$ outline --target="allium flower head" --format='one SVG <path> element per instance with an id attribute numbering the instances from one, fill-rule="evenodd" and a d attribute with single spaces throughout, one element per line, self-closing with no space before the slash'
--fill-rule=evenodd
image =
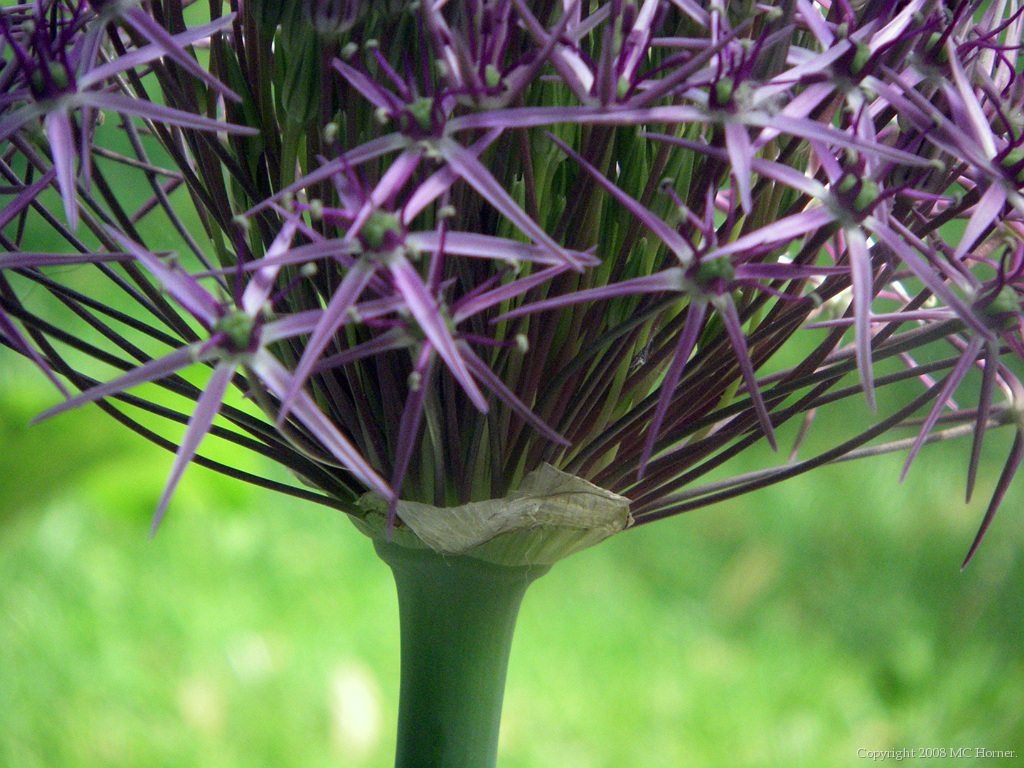
<path id="1" fill-rule="evenodd" d="M 933 439 L 973 432 L 966 490 L 972 492 L 986 430 L 1019 424 L 1024 126 L 1019 58 L 1022 14 L 1018 4 L 789 2 L 777 7 L 668 0 L 528 3 L 523 0 L 429 0 L 417 3 L 247 1 L 232 15 L 187 24 L 180 3 L 40 1 L 1 13 L 0 141 L 5 147 L 0 339 L 65 384 L 85 390 L 52 412 L 94 401 L 177 452 L 161 515 L 184 467 L 212 435 L 270 454 L 318 490 L 289 490 L 362 516 L 367 492 L 386 499 L 395 525 L 399 499 L 445 507 L 504 496 L 545 463 L 628 498 L 639 525 L 735 495 L 845 457 L 904 449 L 910 465 Z M 142 317 L 63 286 L 54 258 L 22 248 L 24 229 L 37 218 L 56 233 L 71 263 L 91 265 Z M 779 450 L 777 464 L 754 474 L 703 485 L 700 479 L 762 441 Z M 61 330 L 29 298 L 39 288 L 86 323 L 82 333 Z M 113 401 L 185 425 L 185 437 L 169 439 L 116 409 Z M 133 392 L 142 383 L 158 384 L 194 402 L 193 410 L 171 411 Z M 147 199 L 127 200 L 108 180 L 107 163 L 138 177 Z M 832 405 L 851 397 L 865 399 L 872 414 L 861 424 L 834 420 Z M 99 113 L 117 118 L 118 151 L 95 138 Z M 196 364 L 211 369 L 205 387 L 190 386 L 178 373 Z M 1015 447 L 993 499 L 993 512 L 1021 460 Z M 45 207 L 47 187 L 59 190 L 67 227 Z M 119 370 L 112 378 L 70 362 L 81 357 Z M 977 406 L 960 408 L 964 384 L 977 379 Z M 224 400 L 233 385 L 248 395 L 243 408 Z"/>

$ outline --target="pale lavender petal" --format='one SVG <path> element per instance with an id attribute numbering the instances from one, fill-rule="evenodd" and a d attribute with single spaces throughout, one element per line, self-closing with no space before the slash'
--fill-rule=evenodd
<path id="1" fill-rule="evenodd" d="M 492 307 L 517 297 L 541 285 L 566 272 L 569 267 L 560 265 L 548 268 L 498 287 L 476 295 L 463 297 L 452 307 L 452 314 L 453 320 L 456 324 L 472 316 Z"/>
<path id="2" fill-rule="evenodd" d="M 78 76 L 76 83 L 79 89 L 86 89 L 102 83 L 118 74 L 156 60 L 173 51 L 175 60 L 190 67 L 191 71 L 209 84 L 235 101 L 240 100 L 229 89 L 206 71 L 180 49 L 211 36 L 217 32 L 230 27 L 235 14 L 229 14 L 207 24 L 189 28 L 178 34 L 168 37 L 166 32 L 160 27 L 162 41 L 173 40 L 174 47 L 169 51 L 164 43 L 158 43 L 155 39 L 148 45 L 122 54 L 108 61 L 95 66 Z M 133 16 L 140 14 L 136 11 Z"/>
<path id="3" fill-rule="evenodd" d="M 534 241 L 545 245 L 577 271 L 583 271 L 583 265 L 557 243 L 535 222 L 524 212 L 484 165 L 469 151 L 452 140 L 445 137 L 437 142 L 437 148 L 444 158 L 461 177 L 502 214 Z"/>
<path id="4" fill-rule="evenodd" d="M 300 389 L 292 400 L 292 412 L 333 456 L 361 482 L 387 500 L 392 500 L 396 496 L 392 490 L 352 444 L 323 413 L 309 395 Z M 285 394 L 292 388 L 291 375 L 271 353 L 260 349 L 248 364 L 251 369 L 278 399 L 283 400 Z"/>
<path id="5" fill-rule="evenodd" d="M 748 214 L 752 211 L 753 205 L 751 195 L 751 160 L 754 153 L 752 149 L 747 127 L 742 124 L 728 121 L 725 125 L 725 135 L 727 147 L 732 167 L 732 174 L 740 194 L 741 205 L 744 212 Z"/>
<path id="6" fill-rule="evenodd" d="M 325 163 L 307 174 L 283 190 L 257 204 L 247 211 L 245 215 L 249 216 L 270 207 L 287 195 L 293 195 L 308 187 L 329 179 L 345 171 L 346 167 L 355 167 L 389 153 L 403 149 L 409 141 L 399 133 L 392 133 L 368 141 L 348 151 L 340 157 Z"/>
<path id="7" fill-rule="evenodd" d="M 50 168 L 35 182 L 22 190 L 14 199 L 4 205 L 0 212 L 0 230 L 7 226 L 13 219 L 25 210 L 54 179 L 57 173 L 56 168 Z"/>
<path id="8" fill-rule="evenodd" d="M 877 410 L 874 392 L 873 367 L 871 344 L 872 340 L 871 325 L 871 308 L 873 297 L 873 270 L 865 234 L 860 228 L 846 229 L 846 236 L 852 282 L 856 353 L 858 369 L 868 406 L 872 412 Z"/>
<path id="9" fill-rule="evenodd" d="M 66 398 L 71 396 L 62 383 L 58 380 L 48 364 L 39 353 L 21 333 L 18 329 L 2 310 L 0 310 L 0 338 L 4 338 L 13 349 L 31 359 L 36 365 L 51 381 Z"/>
<path id="10" fill-rule="evenodd" d="M 122 392 L 137 385 L 162 379 L 194 363 L 202 344 L 198 342 L 177 350 L 163 357 L 157 358 L 129 371 L 116 379 L 94 386 L 77 396 L 63 402 L 45 411 L 33 419 L 33 424 L 88 403 Z"/>
<path id="11" fill-rule="evenodd" d="M 320 320 L 311 336 L 295 369 L 290 386 L 283 398 L 278 418 L 279 423 L 284 421 L 306 381 L 313 371 L 319 357 L 331 342 L 338 330 L 351 320 L 350 311 L 367 285 L 375 269 L 373 262 L 366 259 L 360 259 L 348 271 L 342 281 L 335 290 L 327 307 L 323 312 Z"/>
<path id="12" fill-rule="evenodd" d="M 893 231 L 869 217 L 864 221 L 872 233 L 894 252 L 922 283 L 958 315 L 963 321 L 984 338 L 993 338 L 991 330 L 978 318 L 973 310 L 958 296 L 950 288 L 942 279 L 938 271 L 917 254 L 914 249 Z M 904 229 L 894 218 L 891 226 Z"/>
<path id="13" fill-rule="evenodd" d="M 390 112 L 399 109 L 403 106 L 401 101 L 395 96 L 384 89 L 376 82 L 358 70 L 339 59 L 335 59 L 331 64 L 361 95 L 377 107 Z"/>
<path id="14" fill-rule="evenodd" d="M 443 252 L 469 257 L 497 260 L 513 264 L 517 262 L 530 262 L 551 265 L 564 265 L 565 261 L 558 257 L 547 248 L 498 237 L 470 232 L 445 232 L 443 236 L 437 231 L 409 233 L 405 239 L 406 246 L 415 251 L 437 253 L 443 248 Z M 601 264 L 599 260 L 590 254 L 578 251 L 569 251 L 580 262 L 592 267 Z"/>
<path id="15" fill-rule="evenodd" d="M 681 267 L 675 267 L 657 273 L 603 286 L 559 295 L 552 298 L 525 304 L 502 315 L 491 322 L 498 322 L 537 312 L 544 311 L 583 302 L 643 294 L 667 292 L 685 290 L 685 270 Z"/>
<path id="16" fill-rule="evenodd" d="M 819 206 L 779 219 L 710 252 L 704 259 L 723 257 L 755 248 L 761 249 L 768 245 L 790 241 L 829 224 L 835 220 L 835 215 L 825 206 Z"/>
<path id="17" fill-rule="evenodd" d="M 279 271 L 278 265 L 271 263 L 257 268 L 247 285 L 241 299 L 241 309 L 251 317 L 256 317 L 269 298 Z M 297 227 L 293 219 L 288 219 L 265 253 L 264 259 L 272 259 L 282 256 L 288 252 L 296 231 Z M 259 263 L 264 263 L 262 258 Z"/>
<path id="18" fill-rule="evenodd" d="M 262 328 L 261 341 L 264 346 L 286 338 L 309 334 L 313 332 L 322 318 L 323 310 L 309 310 L 288 315 L 268 323 Z"/>
<path id="19" fill-rule="evenodd" d="M 977 337 L 972 337 L 953 370 L 949 374 L 928 415 L 923 423 L 920 431 L 911 449 L 900 476 L 900 483 L 904 480 L 913 462 L 939 417 L 957 388 L 976 361 L 981 350 L 985 343 L 984 339 Z"/>
<path id="20" fill-rule="evenodd" d="M 154 103 L 143 99 L 132 98 L 118 93 L 95 91 L 89 91 L 75 96 L 76 101 L 96 108 L 139 117 L 171 125 L 198 130 L 246 135 L 258 135 L 260 130 L 254 127 L 238 125 Z"/>
<path id="21" fill-rule="evenodd" d="M 211 330 L 222 314 L 218 301 L 190 275 L 167 266 L 158 258 L 117 230 L 107 227 L 108 233 L 116 239 L 146 267 L 176 301 L 202 323 L 207 330 Z"/>
<path id="22" fill-rule="evenodd" d="M 49 266 L 60 266 L 76 264 L 88 264 L 126 261 L 132 259 L 132 255 L 125 253 L 97 253 L 75 254 L 24 252 L 0 252 L 0 269 L 22 269 Z"/>
<path id="23" fill-rule="evenodd" d="M 411 458 L 417 447 L 417 438 L 422 420 L 423 409 L 433 369 L 433 351 L 429 343 L 424 344 L 413 372 L 420 377 L 420 385 L 410 389 L 400 418 L 398 436 L 396 443 L 397 447 L 390 484 L 396 494 L 389 510 L 389 527 L 394 521 L 393 516 Z"/>
<path id="24" fill-rule="evenodd" d="M 349 364 L 353 362 L 387 352 L 411 346 L 415 342 L 403 329 L 393 328 L 360 344 L 328 357 L 320 359 L 314 368 L 314 374 L 327 370 Z"/>
<path id="25" fill-rule="evenodd" d="M 242 99 L 208 72 L 191 56 L 182 47 L 184 43 L 169 33 L 145 12 L 137 7 L 125 12 L 124 17 L 127 22 L 151 41 L 161 46 L 167 55 L 196 78 L 204 82 L 223 96 L 239 103 Z M 218 27 L 229 26 L 235 14 L 229 14 L 201 28 L 210 30 L 204 37 L 216 32 Z"/>
<path id="26" fill-rule="evenodd" d="M 235 372 L 235 364 L 228 362 L 221 362 L 215 368 L 206 386 L 196 402 L 193 412 L 188 421 L 185 434 L 177 451 L 171 471 L 153 517 L 150 532 L 151 536 L 155 535 L 172 496 L 186 468 L 193 458 L 201 442 L 209 431 L 213 421 L 219 410 L 228 386 Z"/>
<path id="27" fill-rule="evenodd" d="M 446 165 L 434 173 L 418 186 L 403 206 L 402 215 L 402 222 L 407 225 L 415 219 L 428 205 L 439 197 L 446 191 L 458 180 L 459 176 L 453 168 Z M 502 134 L 501 129 L 491 129 L 469 147 L 467 151 L 476 158 Z"/>
<path id="28" fill-rule="evenodd" d="M 391 258 L 388 266 L 396 287 L 403 297 L 409 310 L 474 405 L 482 412 L 487 413 L 488 404 L 466 367 L 456 348 L 454 339 L 439 312 L 436 302 L 427 289 L 414 267 L 403 257 L 399 256 Z"/>
<path id="29" fill-rule="evenodd" d="M 48 112 L 44 120 L 44 124 L 51 151 L 51 155 L 68 225 L 72 231 L 76 231 L 78 227 L 77 191 L 74 164 L 76 153 L 76 148 L 69 115 L 61 109 Z"/>
<path id="30" fill-rule="evenodd" d="M 986 230 L 999 215 L 1007 201 L 1007 193 L 1004 187 L 997 182 L 989 186 L 975 206 L 954 255 L 959 260 L 971 249 Z"/>

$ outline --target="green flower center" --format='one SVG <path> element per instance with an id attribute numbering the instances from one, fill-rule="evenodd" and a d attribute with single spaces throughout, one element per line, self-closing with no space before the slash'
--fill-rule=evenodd
<path id="1" fill-rule="evenodd" d="M 223 333 L 229 341 L 229 351 L 234 352 L 241 352 L 250 348 L 255 322 L 249 315 L 240 309 L 235 309 L 218 320 L 213 329 L 215 333 Z"/>

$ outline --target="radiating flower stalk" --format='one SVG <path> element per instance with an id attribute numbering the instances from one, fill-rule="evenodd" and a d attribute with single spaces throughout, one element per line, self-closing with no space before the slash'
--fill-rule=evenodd
<path id="1" fill-rule="evenodd" d="M 0 342 L 34 362 L 56 387 L 51 415 L 89 402 L 176 455 L 154 530 L 189 462 L 341 510 L 372 536 L 399 581 L 404 633 L 417 643 L 453 616 L 453 629 L 431 640 L 468 686 L 462 693 L 434 690 L 427 656 L 407 651 L 398 765 L 493 765 L 505 663 L 495 681 L 478 681 L 479 599 L 498 583 L 511 583 L 504 658 L 522 588 L 557 558 L 612 533 L 706 506 L 848 458 L 905 450 L 908 469 L 927 442 L 964 437 L 969 499 L 989 428 L 1014 429 L 1012 447 L 967 560 L 974 555 L 1024 456 L 1024 87 L 1020 57 L 1024 12 L 1016 2 L 699 2 L 695 0 L 321 0 L 317 1 L 35 0 L 0 10 Z M 217 441 L 227 441 L 284 465 L 296 478 L 294 485 L 243 471 L 217 458 Z M 777 451 L 761 471 L 730 475 L 730 459 L 764 442 Z M 479 682 L 494 700 L 486 721 L 459 726 L 460 696 L 480 697 Z"/>

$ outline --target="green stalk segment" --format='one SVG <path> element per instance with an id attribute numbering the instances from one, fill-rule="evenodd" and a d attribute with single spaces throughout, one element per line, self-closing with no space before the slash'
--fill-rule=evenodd
<path id="1" fill-rule="evenodd" d="M 513 634 L 521 601 L 528 585 L 551 568 L 547 565 L 503 566 L 463 555 L 443 555 L 429 549 L 412 549 L 377 539 L 374 543 L 378 555 L 392 568 L 397 585 L 401 630 L 401 681 L 395 768 L 491 768 L 495 766 L 504 687 Z"/>

